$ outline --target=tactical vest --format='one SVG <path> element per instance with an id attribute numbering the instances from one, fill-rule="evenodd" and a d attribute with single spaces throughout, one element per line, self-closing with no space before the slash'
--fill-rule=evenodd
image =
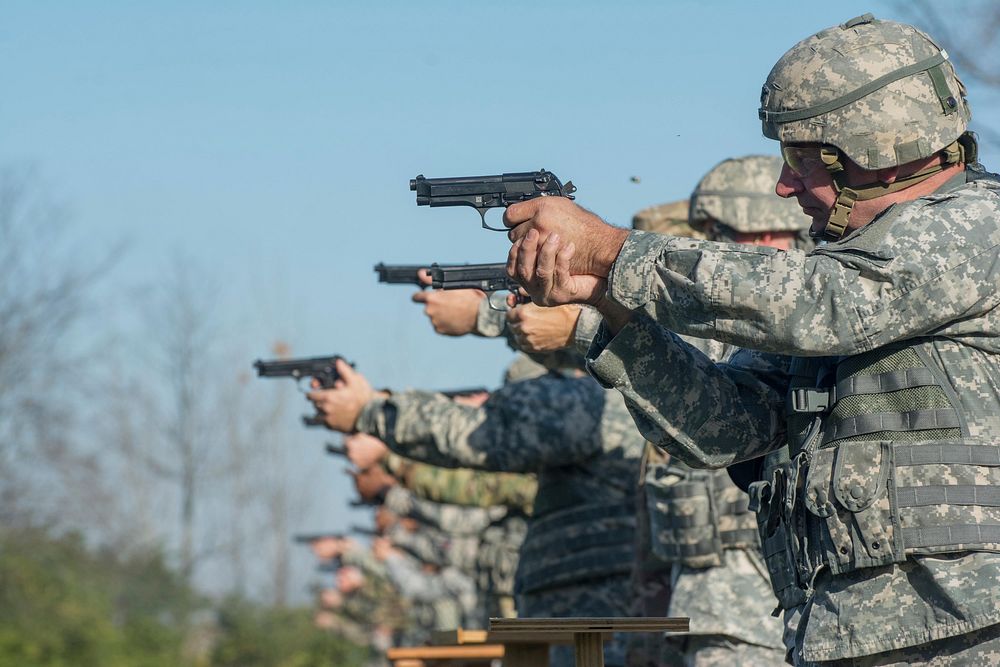
<path id="1" fill-rule="evenodd" d="M 546 471 L 539 474 L 539 489 L 535 502 L 535 507 L 521 551 L 515 582 L 516 594 L 534 593 L 546 589 L 576 584 L 592 579 L 602 579 L 616 575 L 627 575 L 631 570 L 635 555 L 636 510 L 634 488 L 619 501 L 610 502 L 578 497 L 572 472 L 561 475 Z"/>
<path id="2" fill-rule="evenodd" d="M 956 391 L 962 387 L 935 360 L 961 353 L 961 346 L 951 341 L 927 338 L 905 341 L 847 358 L 806 358 L 793 360 L 788 405 L 789 449 L 767 457 L 764 478 L 750 487 L 751 507 L 756 510 L 762 546 L 775 594 L 784 609 L 807 602 L 816 573 L 824 567 L 834 574 L 902 562 L 910 555 L 1000 550 L 1000 446 L 995 433 L 973 438 L 967 425 L 973 414 L 1000 414 L 997 393 L 981 392 L 979 406 L 963 408 Z M 990 387 L 990 378 L 978 378 L 979 386 Z"/>
<path id="3" fill-rule="evenodd" d="M 689 567 L 702 568 L 719 566 L 722 562 L 722 551 L 726 549 L 759 547 L 759 542 L 754 514 L 749 509 L 749 497 L 733 484 L 725 470 L 696 470 L 672 458 L 668 464 L 648 464 L 645 479 L 646 500 L 651 532 L 651 550 L 657 558 L 669 563 L 678 562 Z"/>
<path id="4" fill-rule="evenodd" d="M 513 512 L 503 520 L 486 528 L 481 537 L 480 547 L 477 556 L 478 569 L 477 578 L 477 587 L 489 598 L 513 596 L 514 590 L 514 578 L 519 560 L 519 554 L 527 532 L 527 519 Z"/>

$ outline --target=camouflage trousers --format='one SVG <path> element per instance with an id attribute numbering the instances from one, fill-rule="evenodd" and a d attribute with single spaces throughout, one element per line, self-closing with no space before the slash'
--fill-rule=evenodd
<path id="1" fill-rule="evenodd" d="M 1000 624 L 965 634 L 938 640 L 925 644 L 862 657 L 820 662 L 806 662 L 797 659 L 795 664 L 802 667 L 954 667 L 962 666 L 991 667 L 1000 667 Z"/>
<path id="2" fill-rule="evenodd" d="M 784 650 L 741 642 L 721 635 L 691 635 L 683 639 L 683 667 L 727 667 L 731 665 L 738 665 L 742 667 L 772 667 L 786 665 Z"/>
<path id="3" fill-rule="evenodd" d="M 668 616 L 671 582 L 671 572 L 669 567 L 655 572 L 644 572 L 638 566 L 632 574 L 633 597 L 630 615 L 638 617 L 661 617 Z M 682 654 L 676 643 L 669 641 L 662 635 L 655 633 L 627 633 L 626 638 L 626 664 L 630 667 L 679 667 L 683 665 Z"/>
<path id="4" fill-rule="evenodd" d="M 627 574 L 570 586 L 559 587 L 521 595 L 518 599 L 518 613 L 521 618 L 569 617 L 622 617 L 629 616 L 630 592 Z M 626 667 L 624 635 L 617 634 L 604 644 L 605 667 Z M 553 646 L 550 652 L 550 667 L 571 667 L 575 665 L 573 646 Z"/>

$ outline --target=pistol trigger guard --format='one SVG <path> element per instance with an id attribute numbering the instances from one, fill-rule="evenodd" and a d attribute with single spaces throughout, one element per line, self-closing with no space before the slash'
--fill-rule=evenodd
<path id="1" fill-rule="evenodd" d="M 482 228 L 493 231 L 502 232 L 506 233 L 508 230 L 504 227 L 499 228 L 490 226 L 486 221 L 486 215 L 490 208 L 491 207 L 475 207 L 477 211 L 480 214 L 482 223 Z"/>
<path id="2" fill-rule="evenodd" d="M 506 312 L 510 310 L 506 302 L 506 294 L 502 292 L 491 292 L 487 294 L 487 302 L 490 309 L 497 312 Z M 498 296 L 502 297 L 499 302 L 495 302 L 493 298 Z M 496 304 L 499 303 L 499 306 Z"/>

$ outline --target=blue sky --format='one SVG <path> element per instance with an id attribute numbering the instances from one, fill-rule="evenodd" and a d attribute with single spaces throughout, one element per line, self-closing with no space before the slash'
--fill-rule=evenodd
<path id="1" fill-rule="evenodd" d="M 486 174 L 547 168 L 578 185 L 578 202 L 620 225 L 641 207 L 686 196 L 701 174 L 725 157 L 777 150 L 761 136 L 756 112 L 761 84 L 774 61 L 797 40 L 866 11 L 894 19 L 893 7 L 882 2 L 794 3 L 730 2 L 211 2 L 91 2 L 6 2 L 0 13 L 0 163 L 33 163 L 60 198 L 69 203 L 85 255 L 124 237 L 130 248 L 114 274 L 113 291 L 154 283 L 173 252 L 194 259 L 212 278 L 220 312 L 239 325 L 223 345 L 253 358 L 267 355 L 271 341 L 285 339 L 297 355 L 344 354 L 380 385 L 442 387 L 495 384 L 510 354 L 497 342 L 435 337 L 405 288 L 377 286 L 371 266 L 378 262 L 502 261 L 508 246 L 503 235 L 482 230 L 473 210 L 416 208 L 409 178 Z M 303 466 L 316 466 L 323 436 L 304 435 Z M 332 470 L 331 503 L 347 496 L 346 479 Z M 970 96 L 981 118 L 997 108 L 977 106 L 975 87 Z M 314 529 L 325 514 L 303 519 Z"/>

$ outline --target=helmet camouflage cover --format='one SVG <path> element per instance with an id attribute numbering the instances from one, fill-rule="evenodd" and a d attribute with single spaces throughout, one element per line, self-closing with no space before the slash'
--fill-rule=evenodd
<path id="1" fill-rule="evenodd" d="M 873 170 L 901 165 L 931 156 L 961 137 L 972 115 L 965 97 L 965 90 L 946 54 L 929 36 L 911 25 L 879 20 L 867 14 L 804 39 L 785 53 L 772 69 L 762 89 L 760 115 L 764 136 L 787 143 L 814 142 L 835 146 L 864 169 Z"/>
<path id="2" fill-rule="evenodd" d="M 689 200 L 681 200 L 652 206 L 641 210 L 632 217 L 632 229 L 684 237 L 705 238 L 703 234 L 698 233 L 689 225 L 688 212 Z"/>
<path id="3" fill-rule="evenodd" d="M 807 229 L 811 223 L 811 219 L 805 215 L 794 199 L 783 199 L 775 194 L 775 186 L 782 168 L 782 159 L 776 156 L 751 155 L 744 157 L 725 160 L 713 168 L 702 178 L 691 195 L 689 220 L 692 227 L 703 232 L 708 221 L 713 220 L 741 233 L 758 233 L 780 231 L 797 231 Z"/>

